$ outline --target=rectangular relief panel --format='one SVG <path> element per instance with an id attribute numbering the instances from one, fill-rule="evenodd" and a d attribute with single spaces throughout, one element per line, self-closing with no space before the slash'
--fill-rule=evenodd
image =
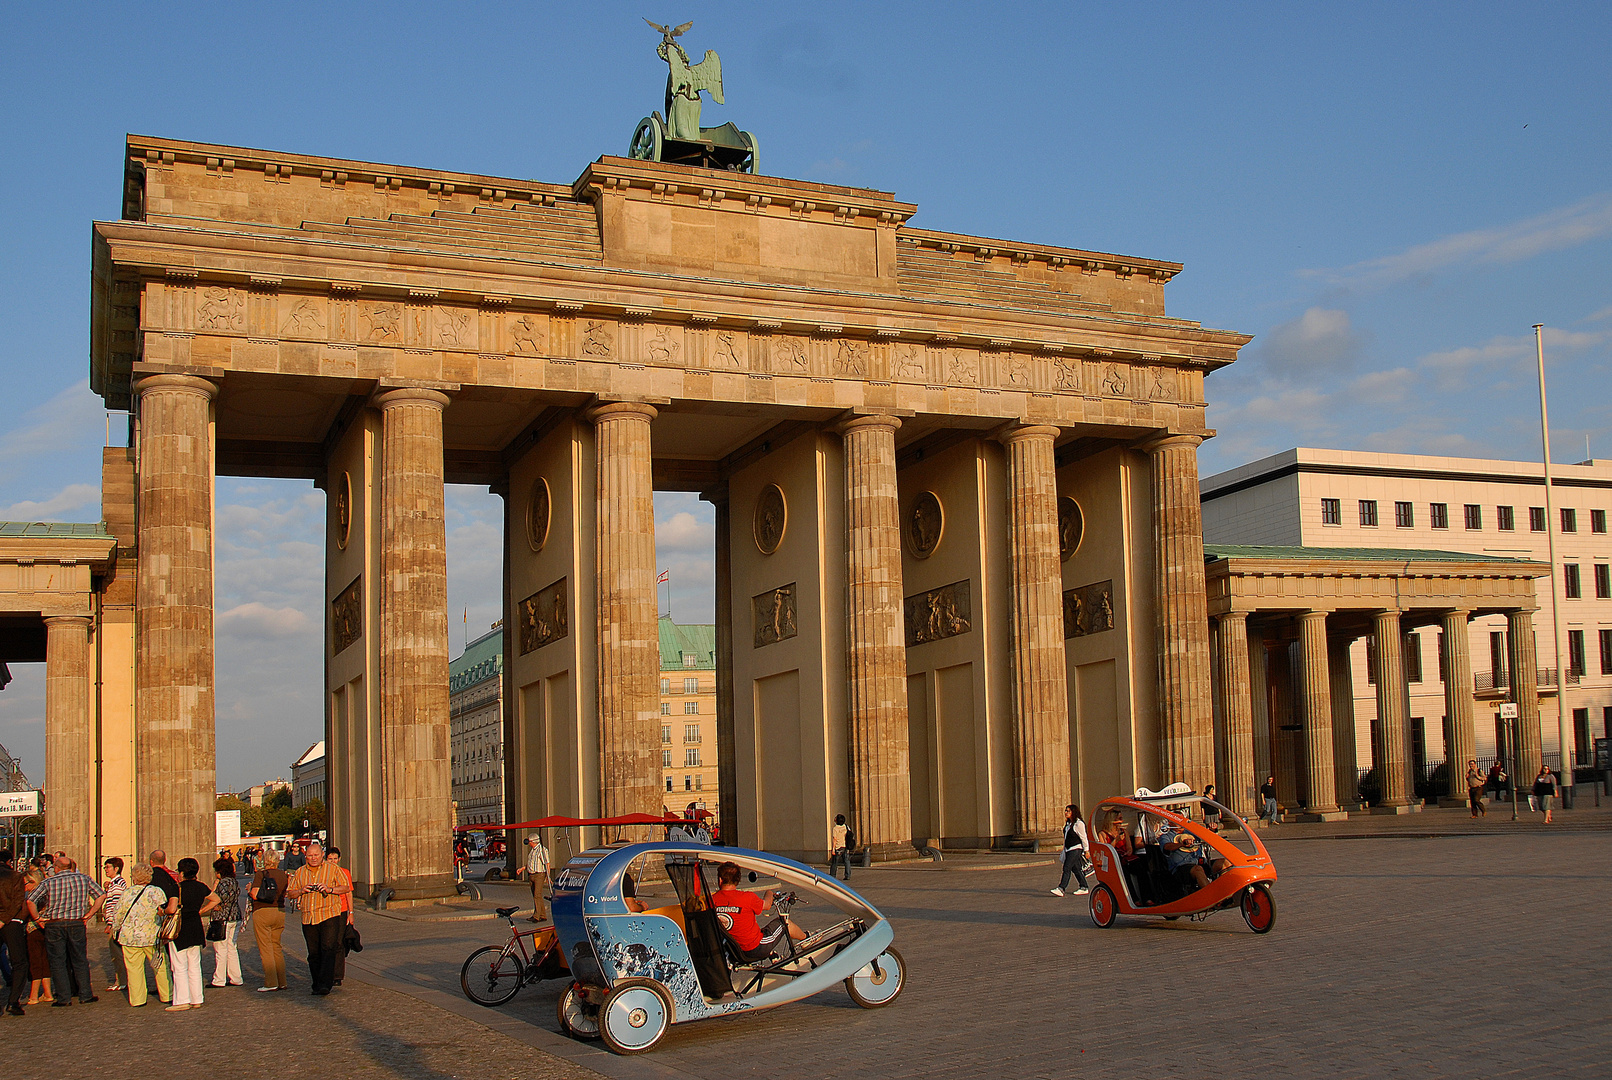
<path id="1" fill-rule="evenodd" d="M 567 600 L 567 579 L 563 577 L 521 601 L 519 605 L 519 630 L 520 654 L 525 655 L 568 636 L 569 628 L 569 612 Z"/>
<path id="2" fill-rule="evenodd" d="M 1064 639 L 1081 637 L 1114 629 L 1113 582 L 1109 580 L 1063 591 Z"/>
<path id="3" fill-rule="evenodd" d="M 363 612 L 362 575 L 352 581 L 331 603 L 331 655 L 339 655 L 361 638 L 363 633 Z"/>
<path id="4" fill-rule="evenodd" d="M 796 612 L 796 584 L 792 583 L 752 597 L 752 607 L 754 634 L 754 647 L 759 648 L 795 637 L 798 632 Z"/>
<path id="5" fill-rule="evenodd" d="M 964 580 L 905 598 L 905 631 L 906 645 L 910 647 L 964 634 L 972 630 L 970 594 L 970 581 Z"/>

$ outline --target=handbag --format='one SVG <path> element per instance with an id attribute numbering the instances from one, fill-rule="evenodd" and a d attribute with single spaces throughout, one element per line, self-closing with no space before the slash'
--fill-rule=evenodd
<path id="1" fill-rule="evenodd" d="M 226 930 L 224 920 L 219 919 L 210 921 L 205 937 L 207 941 L 214 942 L 223 942 L 226 938 Z"/>
<path id="2" fill-rule="evenodd" d="M 362 952 L 364 947 L 358 930 L 351 922 L 344 927 L 342 943 L 345 952 Z"/>
<path id="3" fill-rule="evenodd" d="M 159 928 L 158 935 L 160 940 L 168 942 L 174 941 L 179 936 L 181 915 L 178 910 L 165 916 Z"/>

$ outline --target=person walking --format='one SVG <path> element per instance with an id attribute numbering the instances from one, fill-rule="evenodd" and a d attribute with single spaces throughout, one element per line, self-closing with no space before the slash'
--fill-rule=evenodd
<path id="1" fill-rule="evenodd" d="M 265 847 L 258 856 L 258 868 L 252 878 L 248 888 L 254 937 L 262 964 L 264 983 L 257 989 L 260 993 L 284 990 L 287 985 L 282 938 L 285 922 L 284 902 L 289 883 L 287 874 L 279 868 L 277 852 Z"/>
<path id="2" fill-rule="evenodd" d="M 831 827 L 830 844 L 830 856 L 828 866 L 830 877 L 836 876 L 834 870 L 837 859 L 843 870 L 843 880 L 849 881 L 850 857 L 850 847 L 853 841 L 851 831 L 847 825 L 845 815 L 837 814 Z"/>
<path id="3" fill-rule="evenodd" d="M 130 1007 L 141 1007 L 148 1001 L 148 983 L 146 971 L 148 964 L 155 975 L 159 1001 L 167 1005 L 172 1000 L 173 984 L 165 946 L 158 936 L 167 895 L 153 883 L 152 868 L 146 863 L 136 863 L 130 870 L 129 883 L 111 919 L 111 936 L 119 945 L 125 968 L 125 980 Z"/>
<path id="4" fill-rule="evenodd" d="M 1547 765 L 1543 764 L 1533 783 L 1531 799 L 1544 814 L 1545 824 L 1553 823 L 1553 800 L 1558 793 L 1557 778 Z"/>
<path id="5" fill-rule="evenodd" d="M 308 953 L 308 962 L 313 985 L 311 993 L 317 996 L 328 996 L 334 984 L 336 955 L 341 946 L 342 933 L 345 923 L 341 903 L 341 896 L 352 891 L 348 879 L 335 864 L 325 861 L 323 846 L 316 841 L 308 845 L 304 853 L 305 863 L 291 877 L 286 897 L 298 901 Z"/>
<path id="6" fill-rule="evenodd" d="M 57 853 L 54 860 L 56 873 L 42 881 L 28 896 L 35 918 L 43 923 L 49 965 L 54 986 L 63 990 L 63 997 L 52 1002 L 53 1007 L 64 1007 L 71 1004 L 70 988 L 76 980 L 81 1003 L 97 1001 L 90 978 L 87 957 L 86 922 L 102 908 L 104 892 L 93 879 L 73 868 L 73 861 L 64 853 Z"/>
<path id="7" fill-rule="evenodd" d="M 1062 874 L 1059 885 L 1051 890 L 1052 895 L 1063 897 L 1073 874 L 1080 886 L 1073 895 L 1086 895 L 1089 891 L 1086 878 L 1082 865 L 1089 840 L 1086 825 L 1076 804 L 1068 804 L 1066 808 L 1066 818 L 1063 829 Z"/>
<path id="8" fill-rule="evenodd" d="M 204 1001 L 201 953 L 207 939 L 202 917 L 218 907 L 218 898 L 205 884 L 197 880 L 200 868 L 198 861 L 188 857 L 180 860 L 177 866 L 180 875 L 179 896 L 169 902 L 165 909 L 165 914 L 180 913 L 178 934 L 168 945 L 174 985 L 172 1002 L 166 1011 L 181 1011 L 201 1007 Z"/>
<path id="9" fill-rule="evenodd" d="M 104 900 L 100 917 L 107 939 L 108 964 L 111 982 L 105 989 L 111 991 L 120 991 L 124 989 L 125 967 L 120 948 L 111 929 L 111 919 L 128 884 L 123 875 L 124 864 L 122 858 L 112 857 L 105 860 L 103 865 L 104 877 Z"/>
<path id="10" fill-rule="evenodd" d="M 533 903 L 533 913 L 528 919 L 532 922 L 538 922 L 548 917 L 545 895 L 549 883 L 550 861 L 550 853 L 542 841 L 539 832 L 526 838 L 527 854 L 525 870 L 532 893 Z"/>
<path id="11" fill-rule="evenodd" d="M 24 877 L 13 868 L 13 852 L 9 849 L 0 849 L 0 934 L 3 938 L 12 967 L 6 1011 L 15 1017 L 24 1015 L 22 1000 L 23 991 L 31 982 L 30 953 L 27 937 L 27 890 Z"/>
<path id="12" fill-rule="evenodd" d="M 345 875 L 348 891 L 341 896 L 343 918 L 339 942 L 337 947 L 333 985 L 340 986 L 344 980 L 347 949 L 347 928 L 353 925 L 352 900 L 353 879 L 351 871 L 341 865 L 341 853 L 339 848 L 333 845 L 327 850 L 326 859 Z"/>
<path id="13" fill-rule="evenodd" d="M 1470 816 L 1476 818 L 1480 816 L 1486 816 L 1487 811 L 1482 797 L 1487 775 L 1477 767 L 1475 760 L 1469 760 L 1465 778 L 1469 794 Z"/>
<path id="14" fill-rule="evenodd" d="M 1262 819 L 1267 820 L 1272 824 L 1279 824 L 1281 812 L 1277 798 L 1275 780 L 1274 775 L 1268 775 L 1267 779 L 1260 789 L 1260 795 L 1263 801 Z"/>
<path id="15" fill-rule="evenodd" d="M 213 970 L 210 985 L 216 988 L 232 985 L 243 985 L 238 946 L 238 933 L 242 923 L 239 884 L 235 876 L 233 862 L 225 856 L 214 861 L 215 882 L 213 891 L 218 900 L 208 932 L 208 937 L 213 959 Z"/>
<path id="16" fill-rule="evenodd" d="M 1202 804 L 1203 820 L 1205 825 L 1212 831 L 1218 833 L 1223 829 L 1223 813 L 1218 804 L 1215 793 L 1215 785 L 1209 784 L 1203 789 L 1203 798 L 1210 801 Z"/>

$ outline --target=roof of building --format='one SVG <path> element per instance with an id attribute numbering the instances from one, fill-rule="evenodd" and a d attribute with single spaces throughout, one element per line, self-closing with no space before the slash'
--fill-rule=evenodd
<path id="1" fill-rule="evenodd" d="M 676 624 L 668 616 L 659 618 L 659 640 L 662 670 L 682 669 L 693 670 L 714 670 L 716 666 L 715 651 L 715 624 Z M 684 663 L 685 654 L 693 654 L 697 660 L 691 669 Z"/>
<path id="2" fill-rule="evenodd" d="M 314 744 L 293 764 L 293 768 L 309 764 L 320 759 L 325 756 L 325 740 L 320 740 Z"/>
<path id="3" fill-rule="evenodd" d="M 1300 473 L 1391 477 L 1420 480 L 1511 482 L 1543 487 L 1543 466 L 1542 462 L 1354 451 L 1309 447 L 1295 447 L 1200 479 L 1200 489 L 1204 500 L 1217 498 Z M 1553 487 L 1612 488 L 1612 460 L 1591 459 L 1574 463 L 1553 462 Z"/>
<path id="4" fill-rule="evenodd" d="M 503 630 L 501 626 L 492 630 L 471 642 L 460 656 L 451 660 L 449 667 L 449 684 L 450 694 L 460 692 L 501 674 L 503 657 Z"/>
<path id="5" fill-rule="evenodd" d="M 0 522 L 0 537 L 15 538 L 69 538 L 114 539 L 105 529 L 103 522 L 90 523 L 40 522 Z"/>
<path id="6" fill-rule="evenodd" d="M 1231 545 L 1205 543 L 1204 550 L 1206 563 L 1238 558 L 1251 559 L 1356 561 L 1389 562 L 1498 563 L 1532 564 L 1533 560 L 1425 549 L 1366 548 L 1343 548 L 1267 545 Z"/>

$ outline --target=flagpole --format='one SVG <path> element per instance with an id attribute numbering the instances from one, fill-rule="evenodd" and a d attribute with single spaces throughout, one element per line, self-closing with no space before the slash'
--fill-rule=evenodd
<path id="1" fill-rule="evenodd" d="M 1556 527 L 1552 488 L 1552 463 L 1549 439 L 1548 412 L 1542 337 L 1543 324 L 1534 324 L 1541 413 L 1548 553 L 1551 567 L 1549 578 L 1552 598 L 1551 618 L 1557 675 L 1558 729 L 1560 753 L 1559 781 L 1564 788 L 1572 783 L 1571 721 L 1567 703 L 1567 687 L 1570 664 L 1562 649 L 1560 610 L 1562 597 L 1555 537 Z"/>

